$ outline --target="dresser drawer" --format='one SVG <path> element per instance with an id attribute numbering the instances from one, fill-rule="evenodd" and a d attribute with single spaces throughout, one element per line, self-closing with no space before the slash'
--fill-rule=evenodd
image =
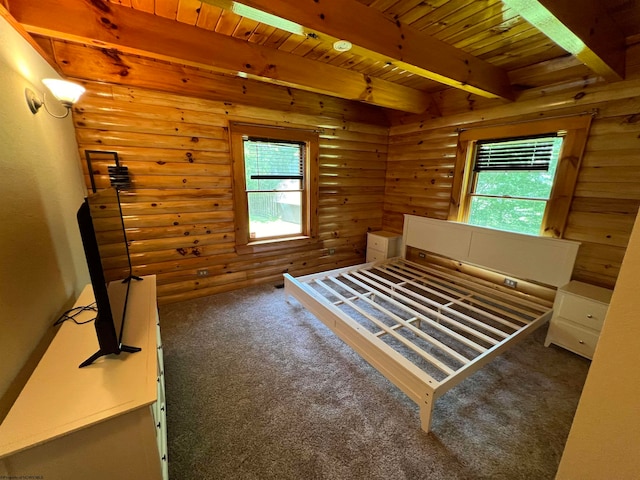
<path id="1" fill-rule="evenodd" d="M 558 319 L 550 325 L 549 330 L 548 338 L 550 342 L 563 347 L 576 353 L 591 359 L 593 356 L 599 337 L 598 333 L 570 323 Z"/>
<path id="2" fill-rule="evenodd" d="M 572 321 L 589 328 L 600 331 L 602 327 L 607 311 L 608 306 L 594 301 L 572 295 L 562 294 L 556 314 L 558 316 Z"/>

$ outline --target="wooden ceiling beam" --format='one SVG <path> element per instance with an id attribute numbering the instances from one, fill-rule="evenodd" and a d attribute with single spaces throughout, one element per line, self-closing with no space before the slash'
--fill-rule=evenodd
<path id="1" fill-rule="evenodd" d="M 579 2 L 572 0 L 504 0 L 504 3 L 565 50 L 574 55 L 589 68 L 609 81 L 616 81 L 624 79 L 625 71 L 625 38 L 623 32 L 606 12 L 603 0 L 583 0 Z"/>
<path id="2" fill-rule="evenodd" d="M 188 25 L 100 0 L 12 0 L 10 13 L 21 23 L 28 32 L 64 40 L 107 48 L 142 56 L 217 71 L 351 100 L 413 113 L 425 112 L 431 102 L 431 97 L 424 92 L 352 71 L 325 64 Z"/>
<path id="3" fill-rule="evenodd" d="M 388 63 L 415 74 L 447 85 L 489 98 L 514 99 L 514 92 L 505 71 L 399 21 L 392 21 L 381 12 L 354 0 L 234 0 L 239 3 L 288 20 L 302 26 L 306 34 L 330 41 L 341 39 L 350 41 L 354 46 L 351 52 Z M 220 5 L 220 0 L 203 0 L 204 3 Z M 231 0 L 222 0 L 227 4 L 231 5 Z"/>

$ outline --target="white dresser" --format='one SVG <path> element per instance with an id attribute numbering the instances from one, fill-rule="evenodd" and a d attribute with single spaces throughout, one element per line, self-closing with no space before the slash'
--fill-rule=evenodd
<path id="1" fill-rule="evenodd" d="M 400 255 L 401 243 L 402 238 L 400 234 L 383 231 L 378 231 L 376 232 L 368 232 L 367 237 L 367 241 L 366 262 L 380 261 Z"/>
<path id="2" fill-rule="evenodd" d="M 590 359 L 592 359 L 611 298 L 612 291 L 604 288 L 576 281 L 572 281 L 558 289 L 554 305 L 553 314 L 545 342 L 546 347 L 552 343 Z"/>
<path id="3" fill-rule="evenodd" d="M 79 364 L 97 349 L 94 324 L 76 325 L 71 321 L 63 324 L 0 427 L 0 478 L 42 478 L 48 480 L 112 480 L 167 480 L 168 473 L 163 360 L 157 309 L 155 276 L 145 276 L 143 281 L 132 281 L 125 323 L 124 338 L 128 344 L 143 348 L 140 352 L 101 357 L 86 368 L 78 368 Z M 75 305 L 87 305 L 93 302 L 93 290 L 87 285 Z M 87 311 L 77 316 L 78 321 L 88 320 L 96 313 Z"/>

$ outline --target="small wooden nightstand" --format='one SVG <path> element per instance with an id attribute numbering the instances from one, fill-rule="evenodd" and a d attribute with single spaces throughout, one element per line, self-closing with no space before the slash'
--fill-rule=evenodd
<path id="1" fill-rule="evenodd" d="M 545 347 L 553 343 L 585 357 L 592 359 L 611 298 L 612 291 L 607 289 L 576 281 L 572 281 L 558 289 L 555 300 L 553 312 L 545 342 Z"/>
<path id="2" fill-rule="evenodd" d="M 402 236 L 398 234 L 384 231 L 379 231 L 375 232 L 368 232 L 367 237 L 367 241 L 366 262 L 370 262 L 384 260 L 388 258 L 392 258 L 400 254 L 401 242 Z"/>

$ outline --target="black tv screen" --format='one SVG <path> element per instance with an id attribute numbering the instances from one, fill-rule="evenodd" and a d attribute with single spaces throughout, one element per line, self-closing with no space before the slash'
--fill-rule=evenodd
<path id="1" fill-rule="evenodd" d="M 99 350 L 79 366 L 87 366 L 101 356 L 111 354 L 118 354 L 123 351 L 128 352 L 140 350 L 123 344 L 123 337 L 130 283 L 132 276 L 118 192 L 115 188 L 109 188 L 89 195 L 77 211 L 77 218 L 97 307 L 97 315 L 94 323 L 98 342 Z"/>

